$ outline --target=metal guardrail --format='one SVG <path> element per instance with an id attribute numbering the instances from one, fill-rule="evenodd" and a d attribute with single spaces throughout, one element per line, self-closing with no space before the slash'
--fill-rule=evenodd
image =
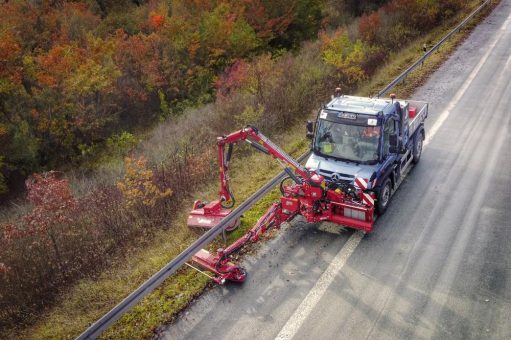
<path id="1" fill-rule="evenodd" d="M 421 64 L 446 41 L 454 34 L 460 30 L 470 19 L 482 10 L 485 6 L 489 4 L 491 0 L 486 0 L 476 9 L 459 24 L 445 36 L 419 59 L 403 72 L 376 95 L 375 97 L 379 98 L 384 95 L 390 90 L 405 79 L 408 75 L 411 72 L 418 66 Z"/>
<path id="2" fill-rule="evenodd" d="M 235 209 L 216 226 L 212 228 L 145 282 L 138 288 L 102 317 L 93 324 L 85 331 L 77 337 L 78 340 L 87 339 L 95 339 L 99 337 L 101 333 L 116 321 L 132 307 L 151 292 L 178 269 L 196 253 L 203 248 L 224 231 L 229 224 L 249 209 L 287 175 L 285 171 L 282 171 Z M 405 78 L 412 71 L 427 58 L 455 33 L 461 29 L 465 24 L 485 6 L 492 0 L 486 0 L 475 10 L 431 49 L 376 95 L 378 98 L 385 94 Z M 298 158 L 299 162 L 303 160 L 308 156 L 308 152 Z"/>
<path id="3" fill-rule="evenodd" d="M 116 306 L 93 324 L 84 332 L 76 338 L 80 340 L 85 339 L 95 339 L 99 337 L 103 331 L 116 321 L 133 306 L 146 296 L 151 292 L 178 269 L 196 253 L 203 248 L 224 231 L 224 230 L 234 220 L 239 217 L 279 183 L 288 174 L 284 171 L 282 171 L 235 209 L 216 226 L 209 230 L 185 250 L 181 253 L 145 282 Z M 298 158 L 299 163 L 309 155 L 309 151 Z"/>

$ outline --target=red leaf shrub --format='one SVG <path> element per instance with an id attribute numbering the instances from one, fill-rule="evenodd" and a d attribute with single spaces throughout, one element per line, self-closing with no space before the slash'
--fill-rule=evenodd
<path id="1" fill-rule="evenodd" d="M 227 68 L 222 75 L 221 74 L 215 84 L 217 91 L 217 100 L 226 100 L 229 95 L 241 87 L 241 86 L 246 79 L 249 66 L 245 61 L 241 60 L 236 60 L 233 65 Z"/>
<path id="2" fill-rule="evenodd" d="M 377 35 L 380 28 L 380 17 L 378 12 L 375 11 L 368 15 L 363 15 L 359 20 L 359 33 L 362 39 L 367 42 L 372 44 L 376 42 Z"/>
<path id="3" fill-rule="evenodd" d="M 76 207 L 76 200 L 71 196 L 68 179 L 62 178 L 60 173 L 52 171 L 45 174 L 33 174 L 26 182 L 26 186 L 28 191 L 27 198 L 35 207 L 30 214 L 26 215 L 23 219 L 29 228 L 28 232 L 47 232 L 49 227 L 56 224 L 72 223 L 74 210 Z"/>

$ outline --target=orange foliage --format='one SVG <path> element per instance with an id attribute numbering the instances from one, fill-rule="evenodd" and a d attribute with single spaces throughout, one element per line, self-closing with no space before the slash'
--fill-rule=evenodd
<path id="1" fill-rule="evenodd" d="M 56 37 L 58 39 L 58 43 L 63 44 L 68 43 L 71 41 L 84 40 L 85 36 L 84 32 L 94 29 L 100 22 L 100 18 L 89 10 L 87 3 L 73 2 L 65 2 L 60 10 L 53 10 L 53 15 L 56 21 L 55 23 L 58 28 L 58 33 Z"/>
<path id="2" fill-rule="evenodd" d="M 152 14 L 149 19 L 150 25 L 153 29 L 159 29 L 165 22 L 165 17 L 162 15 Z"/>
<path id="3" fill-rule="evenodd" d="M 122 181 L 117 182 L 118 189 L 122 192 L 127 206 L 132 207 L 141 204 L 148 207 L 152 207 L 161 199 L 171 196 L 172 192 L 168 187 L 165 191 L 161 189 L 154 183 L 154 175 L 152 170 L 147 168 L 147 162 L 144 157 L 135 158 L 127 157 L 125 160 L 125 167 L 126 173 Z"/>
<path id="4" fill-rule="evenodd" d="M 457 8 L 463 4 L 460 0 L 449 0 L 445 1 L 433 0 L 428 1 L 406 0 L 393 0 L 382 8 L 386 14 L 397 17 L 399 21 L 419 31 L 424 31 L 435 26 L 442 18 L 442 10 Z M 450 13 L 452 16 L 452 11 Z"/>
<path id="5" fill-rule="evenodd" d="M 6 63 L 11 62 L 19 56 L 21 49 L 19 45 L 11 32 L 7 32 L 1 36 L 0 43 L 0 63 Z"/>
<path id="6" fill-rule="evenodd" d="M 378 12 L 375 11 L 368 15 L 363 15 L 359 20 L 359 32 L 362 39 L 363 40 L 370 43 L 374 43 L 376 40 L 378 32 L 380 28 L 380 17 Z"/>
<path id="7" fill-rule="evenodd" d="M 37 74 L 37 78 L 39 82 L 51 88 L 55 88 L 61 86 L 63 81 L 69 76 L 73 69 L 74 69 L 82 62 L 83 50 L 75 46 L 67 45 L 57 45 L 48 51 L 48 53 L 39 55 L 36 59 L 37 63 L 41 66 Z"/>
<path id="8" fill-rule="evenodd" d="M 8 131 L 7 127 L 4 124 L 0 124 L 0 137 L 2 137 L 6 135 L 7 135 Z"/>
<path id="9" fill-rule="evenodd" d="M 118 43 L 119 47 L 114 58 L 117 64 L 127 73 L 131 73 L 135 78 L 141 82 L 142 87 L 128 86 L 123 89 L 140 100 L 147 98 L 148 89 L 149 90 L 165 86 L 167 82 L 163 73 L 160 67 L 162 42 L 161 37 L 153 33 L 149 36 L 140 34 L 131 37 L 118 35 L 122 39 Z"/>
<path id="10" fill-rule="evenodd" d="M 260 38 L 270 39 L 277 35 L 281 35 L 286 31 L 293 20 L 294 15 L 293 11 L 294 9 L 292 5 L 284 3 L 284 6 L 279 6 L 279 4 L 273 4 L 275 8 L 271 8 L 272 4 L 271 3 L 269 4 L 262 0 L 245 0 L 245 4 L 246 8 L 245 13 L 245 18 L 250 25 L 254 28 Z"/>
<path id="11" fill-rule="evenodd" d="M 241 60 L 236 60 L 232 66 L 227 68 L 224 72 L 218 79 L 215 84 L 217 91 L 217 99 L 222 100 L 224 99 L 241 86 L 246 79 L 249 66 L 245 61 Z"/>
<path id="12" fill-rule="evenodd" d="M 19 60 L 21 56 L 21 48 L 19 44 L 16 40 L 14 36 L 11 32 L 8 31 L 0 35 L 0 77 L 5 77 L 11 81 L 17 83 L 21 83 L 21 67 L 17 65 L 17 60 Z"/>

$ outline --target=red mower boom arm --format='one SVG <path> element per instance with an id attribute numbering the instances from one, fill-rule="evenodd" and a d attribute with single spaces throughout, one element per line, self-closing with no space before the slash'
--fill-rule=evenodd
<path id="1" fill-rule="evenodd" d="M 302 182 L 302 179 L 310 183 L 313 175 L 310 172 L 284 151 L 256 129 L 255 127 L 248 126 L 243 129 L 230 134 L 230 135 L 217 138 L 218 152 L 218 160 L 220 167 L 220 180 L 221 186 L 219 194 L 221 201 L 226 202 L 230 202 L 234 199 L 232 193 L 229 188 L 229 181 L 228 170 L 234 144 L 239 141 L 245 141 L 259 151 L 265 153 L 274 157 L 283 165 L 285 170 L 292 179 L 296 182 Z M 231 208 L 233 204 L 222 204 L 227 208 Z M 227 153 L 224 151 L 227 144 Z M 320 179 L 315 178 L 316 182 Z"/>

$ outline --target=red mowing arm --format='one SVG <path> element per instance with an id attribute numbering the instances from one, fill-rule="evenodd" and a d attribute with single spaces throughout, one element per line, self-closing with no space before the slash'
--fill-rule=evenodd
<path id="1" fill-rule="evenodd" d="M 230 262 L 230 256 L 237 252 L 248 243 L 254 243 L 258 241 L 261 235 L 271 228 L 279 228 L 282 223 L 294 217 L 297 214 L 283 214 L 282 211 L 281 203 L 274 202 L 267 211 L 257 222 L 254 227 L 243 236 L 225 249 L 218 249 L 216 254 L 212 254 L 203 249 L 197 253 L 192 258 L 193 261 L 203 268 L 215 274 L 213 279 L 217 284 L 222 284 L 227 280 L 237 282 L 243 282 L 246 277 L 246 271 L 242 268 Z"/>
<path id="2" fill-rule="evenodd" d="M 217 138 L 220 184 L 219 201 L 213 202 L 216 208 L 220 209 L 219 204 L 224 208 L 231 208 L 234 204 L 234 199 L 229 186 L 229 176 L 228 172 L 234 144 L 243 140 L 259 151 L 272 156 L 277 159 L 291 178 L 298 184 L 302 184 L 304 181 L 319 188 L 323 182 L 323 178 L 313 173 L 312 174 L 284 151 L 256 129 L 255 127 L 248 126 L 243 129 L 222 137 Z M 241 282 L 245 281 L 246 273 L 244 269 L 235 265 L 230 262 L 230 257 L 248 243 L 257 242 L 260 236 L 270 228 L 279 228 L 281 223 L 294 217 L 300 211 L 296 209 L 291 211 L 288 207 L 283 211 L 281 202 L 273 204 L 251 229 L 243 236 L 225 249 L 219 249 L 215 255 L 203 249 L 194 255 L 192 260 L 201 267 L 215 274 L 213 281 L 222 284 L 227 280 Z M 212 219 L 211 223 L 215 223 L 213 213 L 204 210 L 198 212 L 199 219 Z M 210 208 L 206 205 L 203 209 Z M 191 217 L 195 217 L 192 211 Z"/>
<path id="3" fill-rule="evenodd" d="M 300 178 L 310 183 L 314 175 L 294 159 L 255 128 L 250 125 L 243 129 L 222 137 L 217 138 L 218 152 L 218 160 L 220 167 L 220 181 L 221 185 L 219 194 L 221 201 L 233 201 L 233 196 L 229 187 L 229 176 L 228 174 L 229 164 L 232 153 L 233 144 L 239 141 L 244 141 L 248 143 L 257 150 L 272 156 L 278 160 L 284 167 L 289 176 L 297 183 L 301 183 Z M 225 151 L 225 145 L 228 145 L 227 154 Z M 317 185 L 322 184 L 317 182 Z"/>

